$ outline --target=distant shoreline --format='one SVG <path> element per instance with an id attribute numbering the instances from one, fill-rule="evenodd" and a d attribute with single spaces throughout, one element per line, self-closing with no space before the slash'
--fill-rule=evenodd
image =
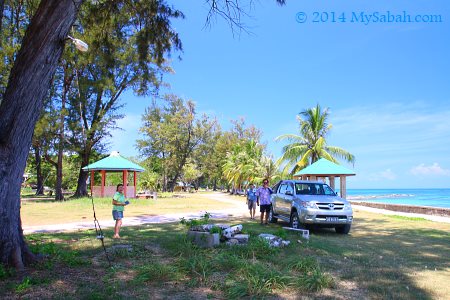
<path id="1" fill-rule="evenodd" d="M 365 206 L 369 207 L 401 212 L 412 213 L 431 215 L 435 216 L 439 216 L 450 217 L 450 209 L 448 208 L 433 207 L 425 206 L 404 205 L 400 204 L 390 204 L 382 203 L 366 202 L 354 201 L 350 200 L 351 203 L 355 205 Z"/>

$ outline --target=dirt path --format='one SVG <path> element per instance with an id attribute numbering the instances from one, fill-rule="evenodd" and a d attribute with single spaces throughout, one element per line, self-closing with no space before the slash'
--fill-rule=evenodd
<path id="1" fill-rule="evenodd" d="M 244 197 L 235 197 L 222 193 L 209 193 L 207 194 L 198 194 L 198 197 L 203 198 L 207 198 L 215 200 L 219 202 L 216 210 L 208 211 L 213 219 L 224 219 L 240 217 L 244 217 L 248 215 L 248 211 L 246 206 Z M 129 217 L 125 216 L 123 220 L 123 226 L 133 226 L 145 224 L 165 223 L 178 222 L 183 217 L 186 219 L 199 218 L 204 215 L 206 211 L 200 211 L 193 213 L 184 213 L 149 216 L 135 216 Z M 25 234 L 38 233 L 59 232 L 81 230 L 94 229 L 94 225 L 93 220 L 88 221 L 60 224 L 32 226 L 24 226 L 23 230 Z M 114 227 L 114 220 L 99 220 L 102 229 L 107 228 Z M 220 209 L 220 202 L 230 203 L 235 205 L 235 207 L 230 209 Z"/>

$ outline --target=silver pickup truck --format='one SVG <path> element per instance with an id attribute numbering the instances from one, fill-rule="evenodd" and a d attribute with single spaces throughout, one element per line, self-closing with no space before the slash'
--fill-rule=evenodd
<path id="1" fill-rule="evenodd" d="M 272 208 L 269 214 L 269 219 L 272 223 L 277 222 L 277 218 L 289 222 L 291 227 L 299 229 L 304 229 L 310 225 L 321 227 L 335 228 L 336 233 L 348 234 L 350 230 L 353 218 L 353 213 L 351 205 L 348 201 L 340 197 L 325 183 L 313 181 L 295 180 L 282 180 L 273 187 L 273 193 L 271 196 L 272 204 Z"/>

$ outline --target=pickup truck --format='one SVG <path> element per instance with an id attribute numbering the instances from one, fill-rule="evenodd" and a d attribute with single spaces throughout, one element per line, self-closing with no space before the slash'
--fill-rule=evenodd
<path id="1" fill-rule="evenodd" d="M 289 223 L 291 227 L 299 229 L 305 229 L 310 226 L 334 228 L 337 233 L 348 234 L 350 230 L 353 219 L 353 213 L 351 205 L 348 201 L 340 197 L 325 183 L 316 181 L 294 180 L 282 180 L 273 187 L 273 194 L 271 195 L 272 207 L 269 213 L 269 218 L 270 222 L 275 223 L 279 218 Z"/>

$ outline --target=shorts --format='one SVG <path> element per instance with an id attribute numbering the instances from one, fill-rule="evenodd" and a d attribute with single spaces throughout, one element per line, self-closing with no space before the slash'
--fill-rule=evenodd
<path id="1" fill-rule="evenodd" d="M 112 210 L 114 211 L 112 211 L 113 219 L 115 220 L 119 220 L 123 219 L 123 211 Z"/>
<path id="2" fill-rule="evenodd" d="M 256 201 L 248 200 L 248 208 L 249 210 L 254 209 L 256 209 Z"/>
<path id="3" fill-rule="evenodd" d="M 271 204 L 266 204 L 268 205 L 260 205 L 260 210 L 261 214 L 263 212 L 269 213 L 271 208 Z"/>

